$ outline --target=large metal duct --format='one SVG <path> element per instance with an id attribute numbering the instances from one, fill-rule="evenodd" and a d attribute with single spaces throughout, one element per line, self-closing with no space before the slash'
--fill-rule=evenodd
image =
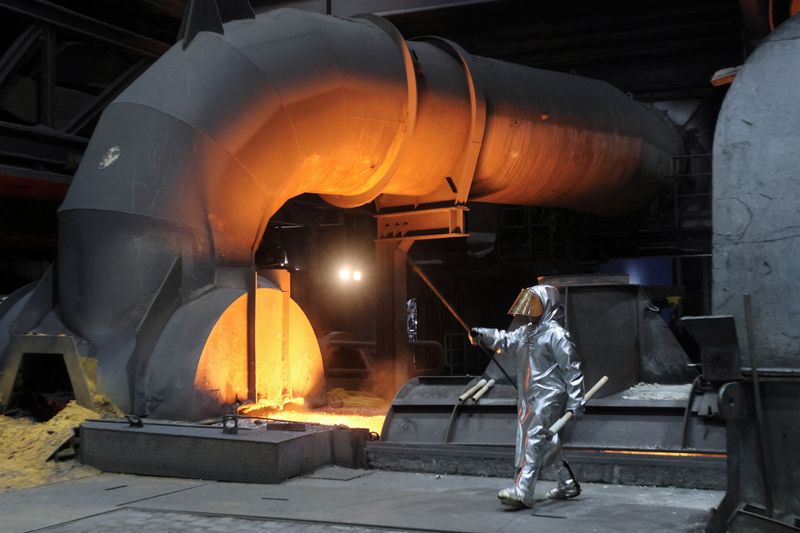
<path id="1" fill-rule="evenodd" d="M 248 360 L 241 331 L 228 326 L 235 341 L 223 355 L 206 350 L 213 329 L 222 327 L 220 318 L 243 296 L 252 280 L 252 257 L 270 216 L 290 197 L 307 192 L 318 193 L 337 206 L 357 206 L 384 194 L 412 206 L 458 190 L 463 199 L 492 202 L 567 207 L 611 215 L 649 202 L 682 145 L 680 136 L 665 117 L 602 82 L 469 56 L 454 44 L 434 38 L 407 43 L 387 21 L 373 16 L 349 20 L 284 9 L 206 27 L 215 31 L 190 32 L 105 109 L 59 213 L 56 313 L 39 312 L 40 332 L 64 331 L 58 321 L 80 340 L 81 351 L 99 358 L 98 386 L 126 411 L 163 417 L 192 418 L 208 414 L 220 404 L 248 394 L 238 387 L 204 387 L 197 368 L 216 369 L 240 383 L 245 379 L 251 396 L 266 394 L 255 376 L 288 375 L 288 303 L 257 323 L 263 336 L 282 335 L 282 356 Z M 1 327 L 8 328 L 19 313 L 6 313 Z M 37 330 L 17 323 L 11 334 Z"/>

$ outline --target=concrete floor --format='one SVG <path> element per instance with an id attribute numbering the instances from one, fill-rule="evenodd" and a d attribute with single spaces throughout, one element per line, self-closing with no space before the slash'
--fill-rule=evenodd
<path id="1" fill-rule="evenodd" d="M 582 496 L 570 501 L 541 500 L 533 510 L 509 511 L 499 504 L 495 494 L 508 483 L 501 479 L 324 467 L 309 475 L 276 485 L 227 483 L 109 474 L 30 489 L 0 493 L 0 530 L 7 533 L 39 530 L 63 532 L 214 531 L 260 531 L 343 532 L 404 531 L 487 532 L 545 531 L 549 533 L 572 532 L 658 532 L 701 531 L 712 507 L 718 504 L 724 494 L 720 491 L 585 484 Z M 537 486 L 537 494 L 543 494 L 554 485 L 543 481 Z"/>

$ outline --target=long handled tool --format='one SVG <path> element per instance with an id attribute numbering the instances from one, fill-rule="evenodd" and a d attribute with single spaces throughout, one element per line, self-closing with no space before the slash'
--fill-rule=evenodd
<path id="1" fill-rule="evenodd" d="M 454 428 L 454 423 L 460 408 L 467 399 L 476 395 L 486 386 L 488 380 L 481 378 L 480 380 L 467 390 L 460 395 L 457 402 L 454 405 L 449 419 L 444 442 L 446 443 L 450 442 Z"/>
<path id="2" fill-rule="evenodd" d="M 765 506 L 770 517 L 774 517 L 774 501 L 770 481 L 771 463 L 769 457 L 770 448 L 765 424 L 760 387 L 760 382 L 758 370 L 757 354 L 755 348 L 755 341 L 753 329 L 751 296 L 745 293 L 743 300 L 747 341 L 753 384 L 753 392 L 757 431 L 757 439 L 760 452 L 759 456 Z"/>
<path id="3" fill-rule="evenodd" d="M 568 411 L 548 429 L 548 434 L 552 435 L 559 432 L 567 422 L 569 422 L 573 417 L 572 411 Z M 590 390 L 585 393 L 583 401 L 581 402 L 581 406 L 583 406 L 595 395 L 598 390 L 608 382 L 608 376 L 603 376 Z"/>
<path id="4" fill-rule="evenodd" d="M 480 390 L 487 384 L 487 380 L 482 378 L 477 383 L 462 394 L 459 398 L 459 402 L 464 402 L 468 398 L 474 395 Z"/>
<path id="5" fill-rule="evenodd" d="M 408 257 L 408 262 L 412 269 L 432 291 L 446 308 L 462 327 L 466 332 L 471 340 L 471 328 L 460 316 L 447 300 L 438 290 L 424 272 Z M 490 358 L 501 371 L 508 381 L 517 389 L 515 381 L 508 374 L 502 366 L 496 361 L 494 352 L 479 344 L 478 345 Z"/>
<path id="6" fill-rule="evenodd" d="M 486 394 L 497 381 L 493 378 L 485 383 L 482 388 L 477 391 L 472 397 L 472 402 L 478 402 L 482 396 Z"/>

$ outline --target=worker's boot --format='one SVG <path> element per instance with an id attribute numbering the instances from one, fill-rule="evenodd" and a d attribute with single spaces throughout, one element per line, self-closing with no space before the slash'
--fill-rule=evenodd
<path id="1" fill-rule="evenodd" d="M 546 496 L 549 499 L 557 499 L 564 500 L 576 497 L 582 492 L 579 483 L 576 481 L 575 476 L 568 462 L 562 457 L 560 461 L 556 462 L 553 466 L 556 475 L 557 487 L 549 491 Z"/>
<path id="2" fill-rule="evenodd" d="M 580 486 L 574 479 L 562 485 L 562 484 L 548 491 L 547 496 L 548 499 L 555 499 L 564 500 L 576 497 L 582 492 Z"/>
<path id="3" fill-rule="evenodd" d="M 516 487 L 511 487 L 499 491 L 497 495 L 502 504 L 516 509 L 529 508 L 533 505 L 525 502 L 516 489 Z"/>

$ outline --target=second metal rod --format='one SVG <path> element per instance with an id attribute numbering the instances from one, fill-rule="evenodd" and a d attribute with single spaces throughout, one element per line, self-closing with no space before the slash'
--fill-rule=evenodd
<path id="1" fill-rule="evenodd" d="M 409 256 L 407 260 L 412 269 L 432 291 L 451 314 L 459 323 L 466 332 L 471 340 L 471 328 L 461 317 L 444 296 L 438 290 L 432 282 L 427 276 L 413 261 Z M 494 351 L 490 350 L 478 343 L 478 345 L 483 351 L 489 355 L 491 359 L 514 388 L 518 390 L 515 380 L 513 380 L 495 358 Z"/>
<path id="2" fill-rule="evenodd" d="M 770 479 L 771 467 L 769 459 L 769 440 L 766 430 L 760 388 L 760 383 L 758 371 L 758 365 L 753 327 L 751 298 L 750 294 L 743 294 L 743 302 L 748 350 L 751 368 L 753 384 L 753 390 L 758 440 L 760 448 L 760 463 L 765 503 L 765 506 L 770 517 L 774 517 L 774 503 Z"/>
<path id="3" fill-rule="evenodd" d="M 408 257 L 408 262 L 413 270 L 431 290 L 438 298 L 451 314 L 459 323 L 469 336 L 470 334 L 471 328 L 460 316 L 447 300 L 438 290 L 420 268 Z"/>

